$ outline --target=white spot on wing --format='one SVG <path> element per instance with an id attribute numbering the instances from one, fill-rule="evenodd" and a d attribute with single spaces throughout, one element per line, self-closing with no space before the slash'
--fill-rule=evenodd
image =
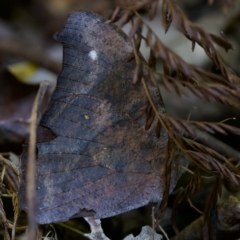
<path id="1" fill-rule="evenodd" d="M 87 115 L 84 115 L 84 117 L 87 121 L 88 120 L 91 118 Z"/>
<path id="2" fill-rule="evenodd" d="M 91 50 L 88 55 L 92 60 L 96 60 L 97 58 L 97 52 L 95 50 Z"/>

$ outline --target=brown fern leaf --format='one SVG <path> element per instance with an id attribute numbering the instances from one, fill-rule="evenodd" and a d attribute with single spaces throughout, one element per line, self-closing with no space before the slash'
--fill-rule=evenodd
<path id="1" fill-rule="evenodd" d="M 158 226 L 164 215 L 167 205 L 169 195 L 171 176 L 171 170 L 172 162 L 175 156 L 176 152 L 176 150 L 174 142 L 170 139 L 169 138 L 167 145 L 165 154 L 164 173 L 164 182 L 163 195 L 161 204 L 159 208 L 159 214 L 156 219 L 155 226 Z"/>
<path id="2" fill-rule="evenodd" d="M 149 101 L 155 112 L 158 116 L 159 121 L 165 123 L 163 124 L 172 139 L 181 149 L 189 158 L 191 160 L 198 166 L 202 169 L 213 174 L 222 178 L 225 178 L 236 184 L 240 184 L 240 176 L 239 172 L 226 158 L 219 154 L 215 151 L 190 139 L 186 139 L 181 136 L 185 131 L 189 132 L 194 137 L 194 131 L 188 123 L 180 120 L 176 120 L 158 112 L 157 113 L 156 107 L 152 101 L 153 100 Z M 218 127 L 215 127 L 214 130 L 216 131 L 220 131 Z M 149 92 L 146 88 L 147 94 L 149 94 Z M 145 82 L 145 87 L 147 86 Z"/>
<path id="3" fill-rule="evenodd" d="M 156 66 L 157 60 L 153 51 L 151 50 L 150 49 L 150 54 L 148 62 L 148 66 L 154 71 L 156 68 Z M 154 77 L 152 71 L 149 72 L 152 74 L 153 78 Z M 155 82 L 155 78 L 154 81 L 152 82 Z"/>
<path id="4" fill-rule="evenodd" d="M 133 38 L 136 33 L 140 31 L 141 32 L 142 27 L 143 23 L 141 19 L 139 18 L 137 18 L 131 29 L 129 33 L 129 37 L 132 38 Z"/>
<path id="5" fill-rule="evenodd" d="M 200 152 L 209 156 L 220 163 L 220 164 L 224 164 L 232 171 L 240 176 L 240 170 L 239 170 L 225 157 L 221 154 L 220 154 L 214 150 L 203 145 L 197 142 L 190 139 L 184 138 L 181 139 L 186 143 L 186 144 L 188 147 L 188 149 L 192 149 L 193 151 Z"/>
<path id="6" fill-rule="evenodd" d="M 150 108 L 149 108 L 146 120 L 145 126 L 145 130 L 149 130 L 155 118 L 155 113 L 152 107 L 150 105 Z"/>
<path id="7" fill-rule="evenodd" d="M 206 171 L 214 175 L 219 177 L 224 178 L 238 185 L 240 184 L 240 175 L 235 174 L 233 171 L 229 170 L 226 166 L 221 163 L 219 163 L 216 159 L 211 156 L 207 154 L 195 151 L 187 150 L 185 151 L 184 151 L 196 165 L 205 171 Z"/>
<path id="8" fill-rule="evenodd" d="M 160 1 L 156 0 L 154 1 L 152 1 L 152 2 L 149 6 L 148 10 L 149 14 L 149 19 L 151 20 L 155 17 L 157 9 L 158 3 Z"/>
<path id="9" fill-rule="evenodd" d="M 172 17 L 171 12 L 168 6 L 167 2 L 163 1 L 162 4 L 162 23 L 165 30 L 165 32 L 166 34 L 172 22 Z"/>
<path id="10" fill-rule="evenodd" d="M 218 178 L 217 178 L 214 185 L 212 190 L 207 200 L 205 209 L 204 214 L 204 219 L 203 234 L 203 238 L 204 240 L 215 239 L 216 235 L 216 210 L 217 212 L 216 206 L 218 196 L 221 196 L 221 186 L 222 188 L 221 180 Z"/>
<path id="11" fill-rule="evenodd" d="M 240 102 L 238 101 L 233 100 L 235 99 L 226 98 L 222 98 L 223 103 L 231 106 L 238 109 L 240 108 Z"/>
<path id="12" fill-rule="evenodd" d="M 158 121 L 156 129 L 156 134 L 157 138 L 160 138 L 161 127 L 162 127 L 161 123 L 158 119 Z"/>
<path id="13" fill-rule="evenodd" d="M 173 92 L 177 93 L 180 97 L 184 95 L 188 97 L 189 95 L 189 91 L 199 98 L 204 99 L 208 101 L 212 101 L 214 100 L 219 102 L 223 104 L 229 105 L 233 107 L 239 108 L 240 106 L 240 94 L 239 89 L 233 89 L 227 86 L 222 85 L 218 85 L 210 86 L 203 83 L 197 83 L 193 84 L 190 82 L 177 81 L 177 80 L 169 76 L 158 74 L 162 80 L 162 82 L 165 87 L 169 92 Z M 187 92 L 186 88 L 189 90 Z"/>
<path id="14" fill-rule="evenodd" d="M 171 132 L 177 133 L 181 135 L 183 135 L 185 132 L 189 134 L 192 138 L 196 138 L 196 136 L 195 132 L 191 126 L 188 122 L 184 120 L 176 119 L 172 117 L 165 115 L 161 116 L 161 117 L 167 127 L 173 131 Z"/>
<path id="15" fill-rule="evenodd" d="M 220 83 L 226 86 L 228 86 L 232 88 L 236 87 L 235 86 L 235 84 L 231 84 L 231 83 L 226 81 L 225 78 L 223 78 L 217 75 L 210 72 L 208 72 L 198 67 L 194 66 L 194 68 L 193 69 L 196 74 L 202 78 L 200 79 L 206 82 L 213 82 Z M 236 80 L 235 83 L 237 82 Z"/>
<path id="16" fill-rule="evenodd" d="M 120 19 L 121 15 L 122 15 L 121 12 L 121 8 L 117 6 L 111 16 L 111 17 L 108 22 L 115 22 Z"/>
<path id="17" fill-rule="evenodd" d="M 134 121 L 136 121 L 140 118 L 146 114 L 147 114 L 147 113 L 149 106 L 149 102 L 147 98 L 145 98 L 144 101 L 143 105 L 139 110 L 138 114 L 134 119 Z"/>
<path id="18" fill-rule="evenodd" d="M 240 78 L 235 76 L 237 75 L 227 65 L 219 54 L 215 48 L 213 42 L 224 48 L 226 51 L 232 48 L 232 45 L 225 39 L 216 35 L 207 33 L 207 32 L 197 25 L 192 23 L 186 16 L 177 6 L 173 1 L 169 0 L 163 0 L 164 9 L 168 9 L 168 12 L 171 12 L 171 17 L 177 21 L 175 21 L 180 31 L 184 34 L 186 38 L 193 42 L 193 50 L 195 43 L 198 43 L 205 51 L 207 55 L 221 71 L 224 76 L 230 82 L 240 81 Z"/>
<path id="19" fill-rule="evenodd" d="M 132 83 L 135 84 L 137 84 L 140 80 L 141 82 L 141 79 L 143 75 L 143 66 L 141 61 L 138 61 L 135 69 L 133 78 Z"/>
<path id="20" fill-rule="evenodd" d="M 164 46 L 158 38 L 153 32 L 147 24 L 142 20 L 140 16 L 135 10 L 136 10 L 145 6 L 151 6 L 152 3 L 155 7 L 157 1 L 153 0 L 146 0 L 136 1 L 124 0 L 117 1 L 118 9 L 121 8 L 125 9 L 125 12 L 119 20 L 118 23 L 119 28 L 132 19 L 133 19 L 133 12 L 138 17 L 137 21 L 133 26 L 130 32 L 130 37 L 132 37 L 140 28 L 144 23 L 147 26 L 148 30 L 146 41 L 157 57 L 162 58 L 165 63 L 164 66 L 170 66 L 174 70 L 178 72 L 178 75 L 182 80 L 187 78 L 188 81 L 193 81 L 193 72 L 197 73 L 203 77 L 208 78 L 214 81 L 218 81 L 223 82 L 223 78 L 217 77 L 189 64 L 187 64 L 180 58 Z M 225 38 L 212 34 L 208 33 L 201 28 L 195 24 L 191 23 L 188 19 L 176 5 L 172 1 L 168 0 L 164 0 L 162 5 L 162 9 L 165 14 L 163 14 L 165 20 L 164 21 L 165 29 L 167 30 L 171 23 L 172 16 L 176 18 L 179 27 L 182 32 L 188 39 L 192 41 L 194 50 L 195 43 L 198 43 L 205 51 L 208 56 L 220 70 L 226 79 L 230 82 L 239 82 L 240 78 L 236 75 L 230 67 L 226 65 L 226 64 L 216 50 L 213 43 L 215 43 L 224 48 L 226 51 L 232 48 L 232 46 Z M 154 41 L 151 39 L 154 38 Z M 116 16 L 116 10 L 115 13 Z"/>
<path id="21" fill-rule="evenodd" d="M 221 34 L 221 37 L 218 36 L 210 33 L 211 34 L 209 34 L 212 40 L 219 46 L 220 46 L 226 50 L 224 51 L 227 51 L 231 49 L 233 49 L 232 44 L 228 42 L 226 38 L 224 38 Z"/>
<path id="22" fill-rule="evenodd" d="M 240 135 L 240 129 L 236 127 L 232 126 L 222 123 L 209 122 L 189 121 L 174 118 L 166 115 L 162 115 L 161 117 L 165 124 L 167 126 L 172 129 L 176 133 L 180 134 L 181 135 L 187 135 L 188 137 L 193 139 L 197 137 L 194 128 L 198 128 L 198 129 L 211 134 L 219 133 L 224 135 L 228 135 L 228 133 L 231 133 L 236 135 Z"/>
<path id="23" fill-rule="evenodd" d="M 117 27 L 120 28 L 122 27 L 127 23 L 133 18 L 133 15 L 131 11 L 128 11 L 124 12 L 124 13 L 118 21 L 117 23 Z"/>
<path id="24" fill-rule="evenodd" d="M 233 85 L 228 82 L 224 78 L 208 72 L 200 68 L 187 63 L 165 46 L 164 45 L 148 25 L 143 21 L 143 23 L 147 28 L 147 32 L 146 43 L 151 49 L 156 58 L 161 58 L 163 61 L 164 68 L 164 72 L 168 75 L 170 71 L 175 71 L 178 73 L 178 77 L 183 81 L 186 81 L 194 83 L 198 80 L 199 81 L 210 81 L 218 83 L 221 83 L 227 86 L 232 86 L 233 88 Z M 235 79 L 237 78 L 229 68 L 227 72 L 231 77 Z"/>
<path id="25" fill-rule="evenodd" d="M 139 9 L 144 9 L 148 11 L 150 18 L 154 17 L 158 1 L 154 0 L 116 0 L 118 8 L 111 19 L 116 19 L 119 15 L 118 26 L 121 27 L 126 23 L 133 23 L 128 36 L 132 39 L 134 53 L 128 58 L 136 60 L 136 66 L 133 79 L 134 85 L 141 80 L 146 93 L 146 99 L 136 119 L 146 115 L 145 129 L 148 130 L 157 117 L 156 136 L 160 138 L 160 131 L 163 126 L 169 135 L 169 140 L 167 146 L 165 160 L 165 180 L 163 195 L 163 199 L 160 208 L 160 213 L 157 217 L 156 225 L 158 225 L 162 218 L 167 205 L 169 193 L 171 167 L 171 163 L 175 154 L 172 150 L 173 146 L 188 157 L 197 167 L 196 173 L 191 183 L 185 190 L 178 195 L 176 204 L 185 197 L 189 197 L 199 186 L 199 168 L 217 177 L 222 178 L 239 185 L 240 183 L 240 170 L 233 165 L 238 161 L 235 159 L 229 159 L 216 151 L 202 144 L 195 141 L 197 131 L 203 131 L 212 134 L 217 133 L 226 134 L 230 133 L 240 134 L 240 130 L 223 123 L 216 123 L 185 121 L 172 118 L 157 109 L 156 104 L 150 95 L 149 86 L 156 86 L 156 75 L 160 76 L 165 87 L 172 92 L 176 92 L 179 96 L 186 95 L 190 92 L 199 97 L 208 101 L 215 100 L 219 102 L 240 108 L 240 97 L 238 83 L 240 83 L 240 79 L 228 65 L 224 61 L 216 50 L 215 43 L 227 51 L 233 47 L 224 37 L 218 36 L 207 32 L 197 25 L 189 21 L 189 20 L 176 5 L 172 0 L 162 0 L 162 20 L 166 33 L 174 20 L 180 30 L 192 43 L 193 51 L 196 43 L 202 47 L 208 56 L 222 73 L 223 77 L 207 72 L 200 68 L 187 63 L 165 46 L 158 37 L 140 16 L 138 12 Z M 150 49 L 150 56 L 147 64 L 141 55 L 139 49 L 142 38 Z M 162 59 L 164 70 L 164 74 L 155 72 L 156 63 L 157 59 Z M 146 37 L 142 36 L 143 25 L 147 29 L 147 33 Z M 176 74 L 176 79 L 169 76 L 172 72 Z M 206 83 L 217 83 L 218 85 L 210 86 Z"/>
<path id="26" fill-rule="evenodd" d="M 200 187 L 201 183 L 201 177 L 199 168 L 196 167 L 195 170 L 194 174 L 192 178 L 186 188 L 180 191 L 177 195 L 174 201 L 172 214 L 171 216 L 171 220 L 173 228 L 176 234 L 180 233 L 177 227 L 176 222 L 177 207 L 178 205 L 184 198 L 187 199 L 193 195 Z"/>
<path id="27" fill-rule="evenodd" d="M 204 122 L 190 121 L 189 124 L 196 127 L 201 130 L 207 132 L 214 134 L 216 133 L 220 133 L 224 135 L 228 135 L 228 133 L 231 133 L 236 135 L 240 135 L 240 129 L 236 127 L 232 126 L 222 123 L 216 123 Z"/>
<path id="28" fill-rule="evenodd" d="M 113 22 L 120 21 L 120 23 L 116 24 L 120 27 L 123 26 L 125 23 L 130 22 L 130 21 L 133 17 L 133 11 L 137 11 L 141 9 L 142 9 L 146 10 L 149 14 L 149 19 L 151 20 L 155 17 L 158 4 L 159 0 L 115 0 L 116 6 L 117 6 L 108 22 Z"/>
<path id="29" fill-rule="evenodd" d="M 159 0 L 115 0 L 116 6 L 120 7 L 122 9 L 134 10 L 138 10 L 141 9 L 146 8 L 146 10 L 150 10 L 151 14 L 150 16 L 152 16 L 154 15 L 153 12 L 152 13 L 154 6 L 156 9 L 158 1 Z"/>
<path id="30" fill-rule="evenodd" d="M 167 127 L 176 133 L 181 135 L 182 136 L 186 136 L 189 138 L 193 139 L 197 138 L 195 131 L 195 129 L 198 129 L 204 132 L 212 134 L 219 133 L 224 135 L 228 135 L 228 133 L 231 133 L 236 135 L 240 135 L 240 129 L 223 123 L 217 123 L 193 121 L 189 121 L 178 119 L 176 119 L 166 115 L 162 115 L 161 117 Z"/>
<path id="31" fill-rule="evenodd" d="M 194 125 L 201 130 L 212 134 L 219 133 L 224 135 L 228 135 L 226 131 L 224 129 L 220 127 L 221 125 L 218 126 L 218 124 L 205 122 L 193 122 L 192 125 Z M 238 131 L 239 133 L 239 129 L 236 128 Z"/>

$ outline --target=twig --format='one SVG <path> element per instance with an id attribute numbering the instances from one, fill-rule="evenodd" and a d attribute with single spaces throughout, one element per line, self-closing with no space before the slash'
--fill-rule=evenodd
<path id="1" fill-rule="evenodd" d="M 182 165 L 178 165 L 178 166 L 187 171 L 193 175 L 194 175 L 194 172 L 189 169 L 190 168 L 185 167 Z M 208 179 L 214 178 L 214 176 L 201 176 L 201 178 Z"/>
<path id="2" fill-rule="evenodd" d="M 155 207 L 152 207 L 152 217 L 151 215 L 152 219 L 152 240 L 154 240 L 154 226 L 155 218 L 154 217 Z"/>
<path id="3" fill-rule="evenodd" d="M 90 234 L 86 234 L 83 236 L 90 238 L 92 240 L 111 240 L 107 237 L 106 237 L 104 233 L 102 228 L 100 219 L 96 219 L 92 217 L 86 217 L 84 218 L 89 224 L 91 229 L 91 233 Z"/>
<path id="4" fill-rule="evenodd" d="M 203 212 L 196 207 L 195 207 L 190 198 L 187 199 L 187 200 L 190 206 L 191 207 L 197 211 L 198 213 L 203 214 Z"/>
<path id="5" fill-rule="evenodd" d="M 164 235 L 167 240 L 169 240 L 169 239 L 167 234 L 161 226 L 162 225 L 158 225 L 159 228 Z"/>
<path id="6" fill-rule="evenodd" d="M 154 240 L 154 232 L 155 234 L 154 229 L 154 224 L 156 220 L 154 217 L 155 207 L 152 207 L 152 224 L 153 236 L 153 240 Z M 162 232 L 163 233 L 167 240 L 169 240 L 169 239 L 166 233 L 162 227 L 161 228 L 160 223 L 158 226 L 159 228 Z"/>
<path id="7" fill-rule="evenodd" d="M 16 231 L 20 231 L 18 232 L 26 230 L 27 226 L 17 226 L 15 227 Z M 14 224 L 12 223 L 8 220 L 8 227 L 9 229 L 13 229 L 14 228 Z"/>
<path id="8" fill-rule="evenodd" d="M 2 183 L 5 175 L 6 169 L 6 164 L 3 163 L 3 165 L 1 175 L 1 181 Z"/>
<path id="9" fill-rule="evenodd" d="M 49 93 L 49 84 L 46 82 L 41 82 L 40 87 L 36 97 L 34 101 L 31 113 L 30 132 L 29 142 L 28 155 L 27 168 L 26 183 L 27 206 L 28 208 L 28 239 L 31 240 L 35 240 L 37 226 L 35 218 L 35 202 L 36 194 L 35 179 L 35 175 L 36 169 L 35 171 L 36 151 L 36 135 L 37 125 L 41 117 L 41 110 L 47 106 L 43 106 L 44 102 L 45 104 L 44 99 Z"/>

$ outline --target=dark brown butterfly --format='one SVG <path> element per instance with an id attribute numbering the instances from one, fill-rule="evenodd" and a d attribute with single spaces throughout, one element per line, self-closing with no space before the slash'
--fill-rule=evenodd
<path id="1" fill-rule="evenodd" d="M 76 12 L 69 16 L 64 28 L 57 35 L 57 39 L 63 44 L 63 67 L 48 109 L 44 115 L 38 129 L 37 147 L 38 151 L 36 180 L 38 205 L 36 218 L 39 223 L 43 224 L 52 222 L 65 221 L 72 217 L 91 216 L 102 218 L 109 217 L 147 204 L 151 201 L 158 202 L 162 199 L 163 169 L 165 150 L 168 137 L 165 131 L 161 129 L 161 138 L 157 139 L 154 127 L 145 132 L 144 125 L 144 117 L 134 121 L 145 100 L 145 93 L 141 83 L 133 87 L 132 80 L 136 64 L 134 60 L 126 61 L 133 51 L 131 44 L 127 36 L 113 24 L 106 24 L 104 19 L 91 13 L 85 12 Z M 26 148 L 22 156 L 22 180 L 19 193 L 21 208 L 26 210 L 25 188 L 26 182 Z M 185 160 L 177 156 L 173 163 L 171 190 L 173 188 L 180 174 L 178 167 L 179 161 Z M 151 94 L 156 104 L 161 108 L 158 89 L 150 86 Z"/>

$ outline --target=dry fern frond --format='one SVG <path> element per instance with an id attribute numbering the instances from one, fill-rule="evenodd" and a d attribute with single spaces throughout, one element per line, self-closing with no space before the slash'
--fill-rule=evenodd
<path id="1" fill-rule="evenodd" d="M 240 185 L 240 176 L 236 174 L 226 166 L 221 163 L 207 153 L 205 154 L 206 153 L 196 152 L 198 151 L 185 150 L 184 153 L 186 153 L 193 162 L 201 169 L 212 174 L 221 178 L 224 178 L 238 185 Z"/>
<path id="2" fill-rule="evenodd" d="M 216 228 L 217 228 L 216 224 L 216 220 L 217 202 L 218 196 L 221 196 L 222 190 L 221 179 L 217 178 L 214 185 L 212 190 L 208 197 L 207 202 L 204 213 L 204 220 L 203 235 L 203 239 L 206 240 L 212 239 L 216 239 Z"/>
<path id="3" fill-rule="evenodd" d="M 203 81 L 219 83 L 223 84 L 230 87 L 233 87 L 233 85 L 229 83 L 226 79 L 217 75 L 206 71 L 198 67 L 187 63 L 165 46 L 164 45 L 148 24 L 146 24 L 139 14 L 135 11 L 137 18 L 136 22 L 140 25 L 145 25 L 147 29 L 147 34 L 145 39 L 147 46 L 149 46 L 151 50 L 151 57 L 156 59 L 159 58 L 162 60 L 165 68 L 165 74 L 169 75 L 169 72 L 173 71 L 177 73 L 177 78 L 185 82 L 190 82 L 194 83 L 199 81 Z M 136 32 L 136 27 L 134 27 L 134 31 L 131 30 L 131 37 L 133 37 L 132 33 Z"/>
<path id="4" fill-rule="evenodd" d="M 167 131 L 171 140 L 172 140 L 178 149 L 188 156 L 189 160 L 193 161 L 196 165 L 198 167 L 211 174 L 219 177 L 223 179 L 226 179 L 240 186 L 240 177 L 239 170 L 234 167 L 229 160 L 223 156 L 219 154 L 215 151 L 201 144 L 200 144 L 193 140 L 185 138 L 177 133 L 168 125 L 166 121 L 164 121 L 164 117 L 168 118 L 163 114 L 157 111 L 156 107 L 153 102 L 150 95 L 146 82 L 143 77 L 142 81 L 148 97 L 149 102 L 153 109 L 160 123 Z M 166 203 L 168 196 L 168 192 L 164 191 L 164 195 L 160 209 L 160 214 L 157 219 L 157 224 L 159 223 L 163 216 Z M 165 181 L 168 182 L 167 175 Z"/>
<path id="5" fill-rule="evenodd" d="M 166 130 L 171 138 L 179 149 L 185 154 L 200 168 L 217 176 L 228 179 L 236 184 L 240 184 L 240 177 L 239 172 L 226 158 L 219 154 L 215 151 L 191 139 L 188 139 L 182 136 L 185 131 L 191 135 L 194 139 L 195 135 L 194 131 L 191 127 L 191 123 L 181 120 L 177 120 L 159 112 L 156 107 L 150 95 L 146 81 L 143 76 L 142 80 L 148 99 L 150 106 L 150 111 L 147 118 L 147 130 L 149 127 L 149 123 L 152 123 L 155 116 L 157 116 L 159 122 Z M 218 124 L 210 123 L 193 123 L 194 127 L 202 128 L 211 132 L 218 132 L 226 134 L 225 130 L 220 127 L 226 125 L 222 123 Z M 136 47 L 134 48 L 135 55 L 137 53 Z M 134 58 L 139 59 L 138 54 Z M 234 131 L 234 127 L 230 130 Z M 229 129 L 226 126 L 225 129 Z"/>
<path id="6" fill-rule="evenodd" d="M 197 137 L 194 128 L 196 128 L 204 132 L 212 134 L 219 133 L 224 135 L 228 135 L 228 133 L 231 133 L 236 135 L 240 135 L 240 129 L 236 127 L 228 125 L 224 123 L 210 122 L 190 121 L 178 119 L 165 115 L 161 115 L 162 120 L 164 121 L 166 125 L 177 133 L 182 135 L 186 135 L 187 133 L 187 136 L 193 138 L 193 139 Z"/>
<path id="7" fill-rule="evenodd" d="M 212 133 L 212 134 L 219 133 L 226 135 L 228 135 L 228 133 L 231 133 L 236 135 L 240 135 L 240 129 L 236 127 L 232 126 L 222 123 L 216 123 L 204 122 L 190 121 L 189 124 L 196 127 L 201 130 L 205 132 Z"/>
<path id="8" fill-rule="evenodd" d="M 186 188 L 180 191 L 177 195 L 174 201 L 172 214 L 171 216 L 171 220 L 173 228 L 176 233 L 180 232 L 179 231 L 176 224 L 176 220 L 177 208 L 178 204 L 184 199 L 186 198 L 187 199 L 191 197 L 200 187 L 201 183 L 201 177 L 199 168 L 196 168 L 193 176 Z"/>
<path id="9" fill-rule="evenodd" d="M 184 35 L 188 40 L 192 41 L 193 49 L 194 50 L 195 43 L 202 47 L 207 55 L 220 70 L 225 78 L 230 82 L 239 82 L 240 78 L 236 76 L 232 69 L 226 64 L 220 55 L 215 48 L 214 43 L 225 49 L 227 51 L 232 48 L 232 45 L 225 39 L 216 35 L 208 33 L 203 29 L 197 25 L 191 22 L 187 17 L 173 1 L 169 0 L 163 0 L 163 6 L 164 6 L 162 14 L 166 18 L 163 18 L 163 25 L 165 26 L 165 30 L 169 29 L 172 21 L 175 20 L 174 23 L 176 23 L 179 29 Z"/>
<path id="10" fill-rule="evenodd" d="M 158 226 L 164 215 L 165 211 L 167 207 L 168 200 L 170 188 L 171 176 L 172 160 L 173 162 L 174 157 L 176 157 L 176 151 L 175 144 L 170 138 L 167 143 L 167 145 L 165 153 L 164 173 L 164 184 L 162 201 L 159 210 L 159 215 L 157 216 L 157 220 L 155 224 L 155 226 Z"/>
<path id="11" fill-rule="evenodd" d="M 121 9 L 134 10 L 144 9 L 148 11 L 150 15 L 149 16 L 151 20 L 155 15 L 156 9 L 159 1 L 157 0 L 115 0 L 116 6 Z"/>
<path id="12" fill-rule="evenodd" d="M 219 162 L 226 165 L 230 170 L 239 175 L 238 177 L 240 178 L 240 170 L 235 167 L 228 159 L 214 150 L 197 142 L 193 140 L 189 139 L 183 137 L 183 138 L 180 139 L 187 144 L 185 145 L 192 151 L 200 152 L 209 156 L 213 158 Z"/>
<path id="13" fill-rule="evenodd" d="M 187 96 L 191 93 L 200 98 L 209 101 L 213 100 L 228 105 L 240 108 L 240 93 L 239 89 L 240 79 L 234 72 L 225 62 L 217 51 L 215 45 L 222 47 L 227 51 L 233 47 L 224 37 L 215 35 L 207 32 L 199 26 L 191 22 L 175 3 L 173 0 L 162 0 L 162 23 L 166 33 L 173 22 L 188 40 L 192 41 L 192 50 L 194 50 L 196 43 L 203 48 L 206 54 L 221 72 L 222 76 L 217 75 L 206 71 L 199 67 L 187 63 L 179 56 L 166 47 L 152 29 L 143 19 L 138 11 L 142 9 L 146 10 L 149 14 L 150 19 L 154 17 L 159 1 L 151 0 L 132 1 L 128 0 L 117 0 L 117 8 L 112 16 L 111 21 L 117 21 L 118 28 L 129 22 L 131 27 L 129 34 L 132 41 L 134 51 L 128 59 L 130 61 L 135 59 L 136 63 L 133 79 L 133 84 L 137 84 L 141 81 L 146 93 L 146 98 L 141 109 L 136 119 L 146 115 L 145 129 L 148 130 L 154 122 L 157 122 L 156 129 L 156 136 L 160 138 L 160 131 L 162 127 L 166 130 L 169 136 L 165 157 L 165 170 L 163 198 L 160 207 L 160 212 L 155 225 L 157 226 L 162 218 L 167 205 L 169 191 L 171 171 L 171 164 L 174 154 L 170 152 L 174 149 L 187 156 L 196 166 L 195 174 L 189 184 L 177 197 L 174 205 L 173 216 L 176 214 L 176 205 L 184 198 L 188 198 L 200 187 L 200 168 L 212 176 L 217 177 L 216 183 L 211 194 L 212 199 L 216 202 L 217 196 L 220 191 L 220 179 L 226 179 L 233 183 L 240 185 L 240 171 L 237 164 L 240 159 L 232 158 L 226 154 L 221 154 L 212 148 L 208 147 L 207 143 L 200 143 L 196 141 L 197 135 L 199 131 L 211 134 L 219 133 L 225 135 L 229 133 L 240 135 L 240 129 L 233 127 L 222 122 L 218 123 L 187 121 L 173 118 L 166 115 L 164 111 L 159 111 L 153 100 L 149 90 L 151 86 L 157 86 L 156 76 L 160 77 L 164 86 L 168 91 L 176 93 L 180 96 Z M 150 55 L 147 64 L 139 51 L 142 39 L 144 40 L 149 48 Z M 210 221 L 210 212 L 215 208 L 210 205 L 205 210 L 205 219 L 209 227 Z M 162 61 L 164 73 L 156 72 L 156 63 L 159 59 Z M 206 240 L 210 233 L 208 228 L 205 229 L 204 235 Z M 146 37 L 142 35 L 143 27 L 147 29 Z M 225 0 L 226 6 L 230 6 L 232 1 Z M 173 224 L 177 232 L 177 227 Z M 208 201 L 212 201 L 210 197 Z"/>
<path id="14" fill-rule="evenodd" d="M 221 72 L 228 82 L 240 82 L 240 78 L 236 76 L 234 72 L 224 61 L 220 55 L 217 51 L 214 45 L 215 44 L 223 48 L 227 51 L 233 47 L 226 39 L 221 36 L 218 36 L 214 34 L 208 33 L 203 29 L 197 25 L 191 22 L 175 3 L 170 0 L 162 0 L 162 22 L 166 32 L 169 28 L 173 20 L 177 24 L 178 28 L 184 35 L 188 39 L 192 42 L 193 51 L 196 43 L 203 48 L 207 55 Z M 140 9 L 146 6 L 150 6 L 156 10 L 157 6 L 156 1 L 145 0 L 139 1 L 126 1 L 122 0 L 117 2 L 118 9 L 125 9 L 124 13 L 118 22 L 118 26 L 121 27 L 132 19 L 136 16 L 138 20 L 135 22 L 140 22 L 147 26 L 148 32 L 146 40 L 147 43 L 156 55 L 161 58 L 165 62 L 165 66 L 169 66 L 174 70 L 180 69 L 180 76 L 182 73 L 182 78 L 188 77 L 192 67 L 186 65 L 186 63 L 164 46 L 148 25 L 142 20 L 139 20 L 140 16 L 136 10 Z M 137 30 L 137 25 L 134 25 L 133 30 L 131 30 L 131 37 L 133 32 Z M 199 74 L 207 76 L 208 75 L 204 73 L 199 69 Z M 112 21 L 116 21 L 118 19 L 112 16 Z M 214 76 L 208 74 L 210 78 Z M 154 38 L 154 41 L 151 40 Z"/>
<path id="15" fill-rule="evenodd" d="M 172 77 L 158 73 L 156 73 L 161 79 L 163 84 L 168 91 L 171 92 L 177 93 L 180 97 L 183 96 L 189 96 L 189 92 L 200 98 L 209 101 L 215 100 L 223 104 L 238 108 L 240 107 L 240 91 L 237 89 L 232 88 L 234 87 L 225 86 L 221 84 L 215 85 L 208 85 L 204 83 L 200 82 L 200 83 L 195 82 L 193 85 L 193 83 L 179 80 L 179 81 Z"/>

